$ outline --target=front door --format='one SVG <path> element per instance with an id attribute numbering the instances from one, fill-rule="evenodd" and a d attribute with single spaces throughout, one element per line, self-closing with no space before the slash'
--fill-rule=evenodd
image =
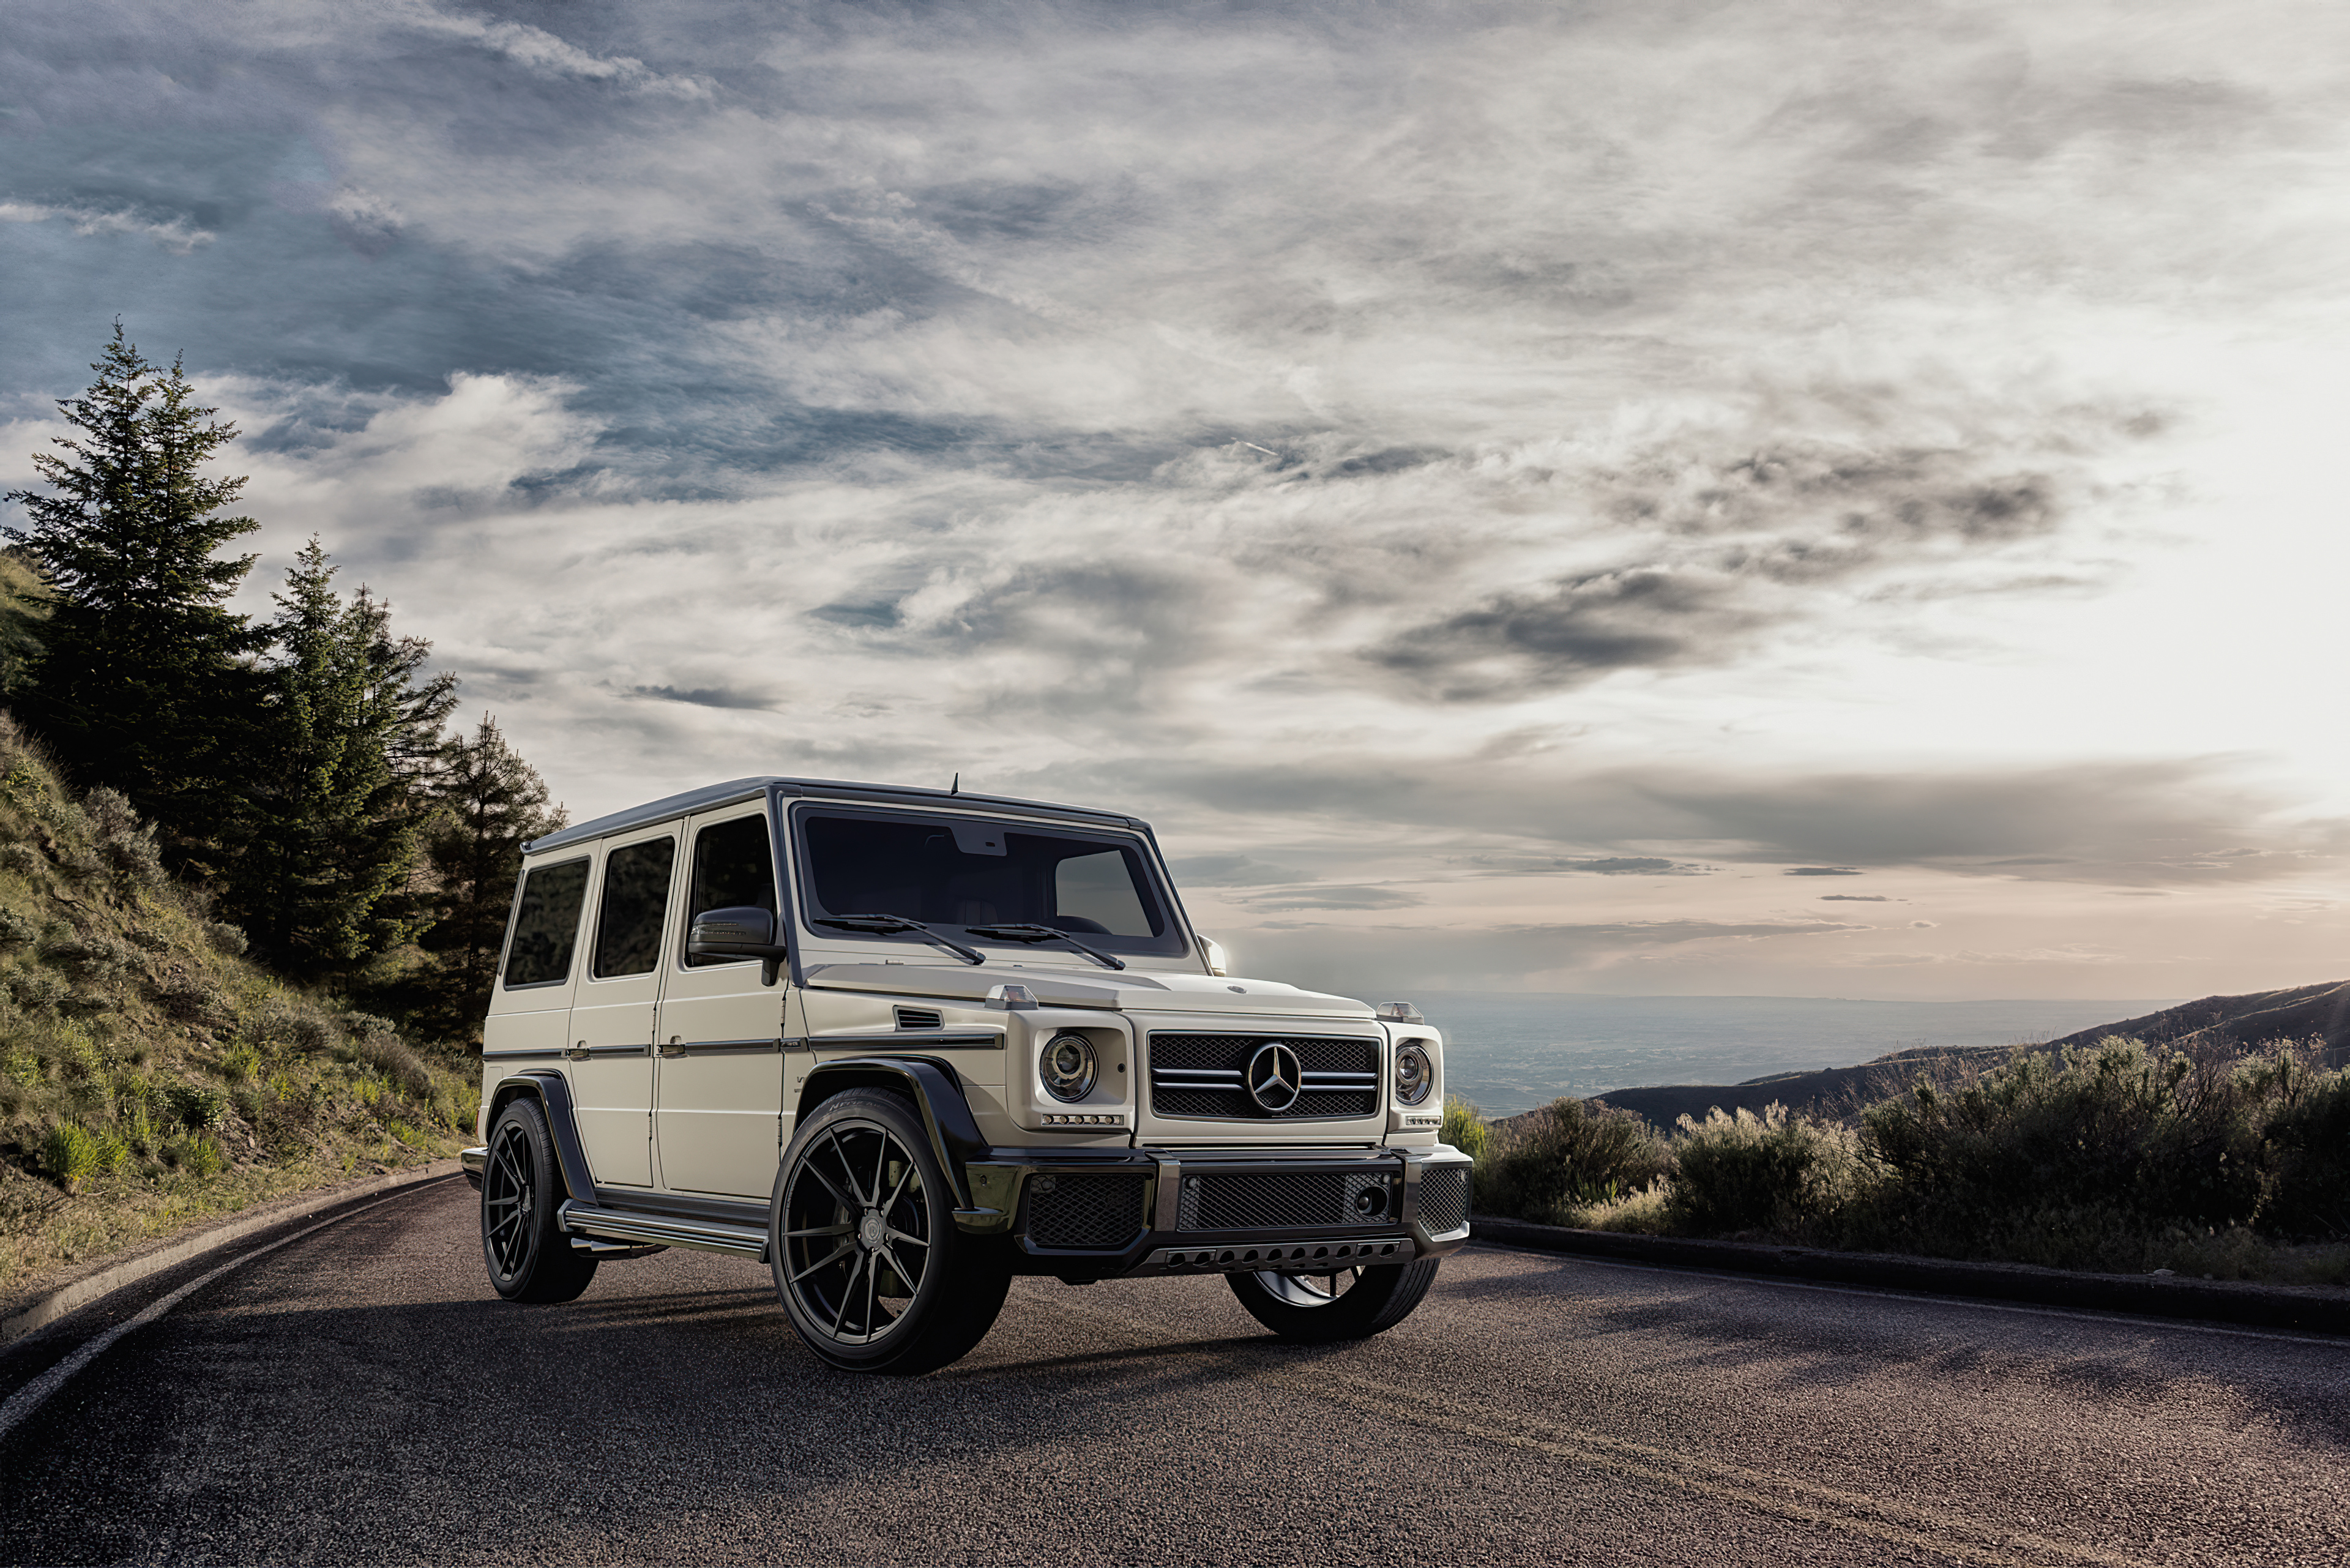
<path id="1" fill-rule="evenodd" d="M 598 1185 L 649 1187 L 653 1183 L 650 1144 L 654 1079 L 653 1046 L 665 922 L 671 905 L 678 842 L 674 826 L 605 846 L 588 970 L 577 987 L 571 1014 L 572 1047 L 568 1067 L 581 1140 Z"/>
<path id="2" fill-rule="evenodd" d="M 694 960 L 683 950 L 693 916 L 709 909 L 748 905 L 776 911 L 776 867 L 764 801 L 717 811 L 690 821 L 687 891 L 665 955 L 667 979 L 660 1006 L 660 1054 L 653 1127 L 662 1186 L 674 1191 L 765 1199 L 771 1194 L 782 1141 L 784 985 L 764 986 L 758 961 Z"/>

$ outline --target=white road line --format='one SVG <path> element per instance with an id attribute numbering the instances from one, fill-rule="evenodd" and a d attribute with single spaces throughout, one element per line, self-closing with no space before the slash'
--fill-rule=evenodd
<path id="1" fill-rule="evenodd" d="M 2265 1331 L 2102 1309 L 2045 1307 L 1920 1290 L 1890 1290 L 1789 1279 L 1778 1276 L 1686 1268 L 1669 1264 L 1637 1262 L 1495 1242 L 1475 1242 L 1476 1247 L 1592 1265 L 1732 1282 L 1871 1297 L 1893 1301 L 1923 1302 L 1969 1308 L 2116 1325 L 2273 1341 L 2350 1351 L 2350 1338 Z"/>
<path id="2" fill-rule="evenodd" d="M 27 1417 L 70 1378 L 130 1331 L 158 1320 L 186 1297 L 242 1265 L 324 1229 L 436 1184 L 419 1183 L 397 1196 L 352 1209 L 240 1256 L 208 1272 L 155 1301 L 130 1319 L 95 1336 L 0 1404 L 0 1439 Z"/>

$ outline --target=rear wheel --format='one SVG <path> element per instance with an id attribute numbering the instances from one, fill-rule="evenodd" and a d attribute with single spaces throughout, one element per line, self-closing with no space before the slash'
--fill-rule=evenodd
<path id="1" fill-rule="evenodd" d="M 1434 1281 L 1440 1259 L 1429 1258 L 1404 1264 L 1378 1266 L 1305 1275 L 1260 1272 L 1226 1275 L 1233 1293 L 1251 1314 L 1278 1336 L 1296 1343 L 1324 1344 L 1367 1337 L 1399 1324 L 1415 1309 Z"/>
<path id="2" fill-rule="evenodd" d="M 557 1220 L 565 1194 L 543 1110 L 527 1095 L 511 1101 L 501 1111 L 491 1130 L 482 1189 L 482 1230 L 484 1262 L 493 1285 L 505 1299 L 531 1303 L 566 1303 L 582 1294 L 597 1271 L 597 1259 L 573 1250 Z"/>
<path id="3" fill-rule="evenodd" d="M 911 1376 L 946 1366 L 973 1348 L 992 1326 L 1008 1291 L 1009 1270 L 1002 1259 L 955 1228 L 951 1190 L 915 1107 L 899 1094 L 854 1088 L 827 1100 L 796 1129 L 779 1171 L 770 1210 L 769 1257 L 778 1294 L 797 1334 L 822 1359 L 842 1369 Z"/>

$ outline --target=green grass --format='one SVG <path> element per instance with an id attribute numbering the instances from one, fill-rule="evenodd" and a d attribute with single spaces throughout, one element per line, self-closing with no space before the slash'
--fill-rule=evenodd
<path id="1" fill-rule="evenodd" d="M 285 983 L 243 957 L 243 934 L 210 919 L 201 901 L 163 875 L 144 829 L 120 797 L 100 790 L 75 799 L 35 746 L 0 712 L 0 1307 L 71 1264 L 259 1199 L 361 1172 L 416 1164 L 462 1147 L 478 1106 L 478 1065 L 461 1050 L 428 1048 L 401 1039 L 390 1023 Z"/>

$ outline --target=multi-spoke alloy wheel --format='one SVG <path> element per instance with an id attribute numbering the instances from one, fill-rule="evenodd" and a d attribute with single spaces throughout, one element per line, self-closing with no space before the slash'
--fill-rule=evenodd
<path id="1" fill-rule="evenodd" d="M 992 1324 L 1009 1280 L 1000 1263 L 954 1230 L 951 1192 L 912 1106 L 900 1096 L 876 1090 L 851 1090 L 825 1102 L 796 1131 L 778 1177 L 771 1214 L 769 1255 L 779 1293 L 796 1330 L 818 1355 L 837 1366 L 861 1370 L 916 1372 L 944 1365 L 969 1350 Z"/>
<path id="2" fill-rule="evenodd" d="M 1426 1258 L 1406 1264 L 1377 1266 L 1315 1274 L 1287 1274 L 1263 1272 L 1226 1275 L 1232 1293 L 1253 1317 L 1283 1338 L 1300 1343 L 1326 1343 L 1367 1337 L 1392 1326 L 1409 1314 L 1433 1282 L 1440 1259 Z"/>
<path id="3" fill-rule="evenodd" d="M 564 1197 L 544 1116 L 535 1100 L 523 1096 L 504 1106 L 491 1131 L 482 1189 L 482 1228 L 484 1262 L 494 1287 L 508 1300 L 546 1303 L 573 1300 L 584 1291 L 596 1272 L 596 1258 L 575 1251 L 558 1224 L 558 1211 Z"/>

